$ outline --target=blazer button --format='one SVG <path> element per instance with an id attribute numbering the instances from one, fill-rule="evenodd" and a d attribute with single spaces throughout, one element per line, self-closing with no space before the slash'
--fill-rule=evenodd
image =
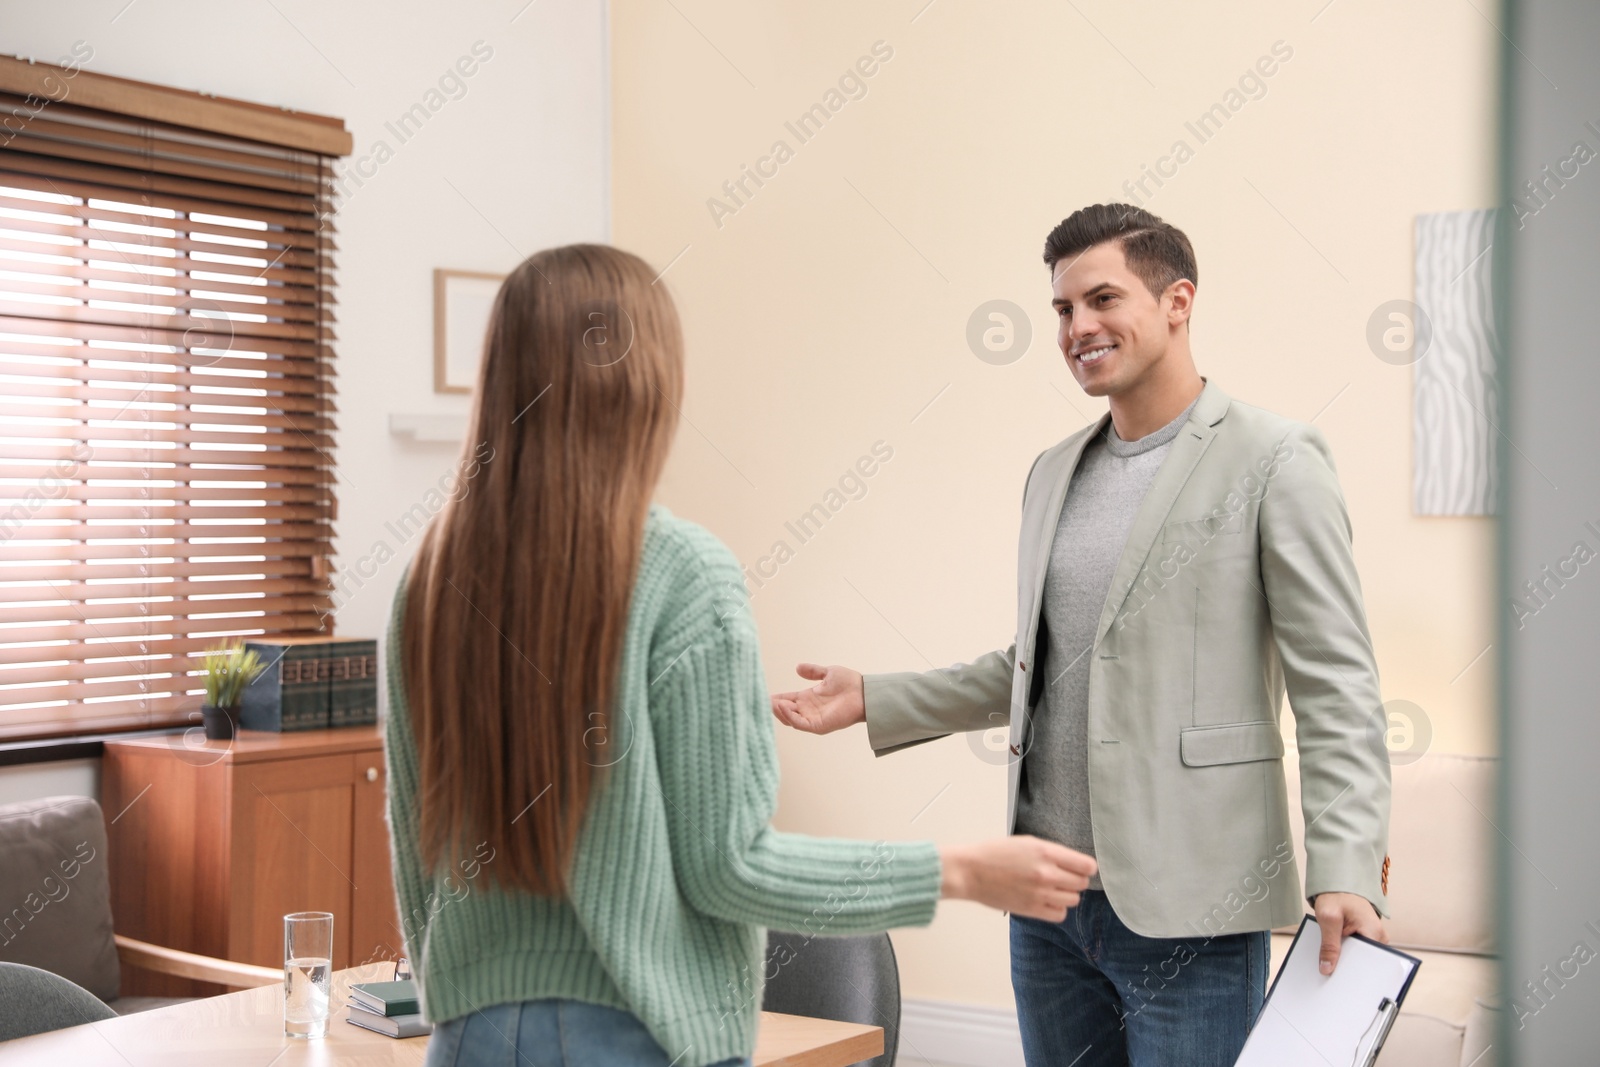
<path id="1" fill-rule="evenodd" d="M 1026 666 L 1025 662 L 1019 661 L 1018 665 L 1020 670 L 1026 671 Z"/>
<path id="2" fill-rule="evenodd" d="M 1020 752 L 1018 746 L 1014 745 L 1010 745 L 1009 748 L 1010 753 L 1014 756 L 1020 756 Z"/>

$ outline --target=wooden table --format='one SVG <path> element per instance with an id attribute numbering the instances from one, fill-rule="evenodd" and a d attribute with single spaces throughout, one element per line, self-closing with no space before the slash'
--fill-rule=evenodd
<path id="1" fill-rule="evenodd" d="M 397 1040 L 348 1024 L 347 988 L 352 982 L 386 980 L 392 975 L 392 964 L 380 963 L 335 972 L 334 1003 L 326 1038 L 294 1041 L 283 1036 L 283 989 L 277 984 L 0 1043 L 0 1065 L 37 1064 L 49 1067 L 146 1067 L 193 1064 L 208 1067 L 289 1067 L 296 1065 L 349 1064 L 365 1067 L 420 1066 L 424 1060 L 428 1037 Z M 753 1062 L 760 1067 L 842 1067 L 883 1053 L 883 1032 L 877 1027 L 763 1012 Z"/>

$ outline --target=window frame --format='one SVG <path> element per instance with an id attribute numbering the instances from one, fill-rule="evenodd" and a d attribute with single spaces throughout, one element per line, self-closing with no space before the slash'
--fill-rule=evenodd
<path id="1" fill-rule="evenodd" d="M 342 120 L 119 78 L 84 69 L 94 51 L 81 42 L 57 65 L 0 57 L 0 743 L 194 724 L 204 695 L 198 668 L 204 648 L 233 638 L 333 635 L 331 545 L 337 512 L 334 405 L 334 161 L 352 149 Z"/>

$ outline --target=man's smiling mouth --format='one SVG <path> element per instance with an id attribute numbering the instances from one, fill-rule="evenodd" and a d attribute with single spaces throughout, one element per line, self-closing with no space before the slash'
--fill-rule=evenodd
<path id="1" fill-rule="evenodd" d="M 1115 351 L 1118 345 L 1114 344 L 1100 344 L 1077 353 L 1074 357 L 1083 365 L 1087 366 L 1092 365 L 1102 360 L 1108 355 Z"/>

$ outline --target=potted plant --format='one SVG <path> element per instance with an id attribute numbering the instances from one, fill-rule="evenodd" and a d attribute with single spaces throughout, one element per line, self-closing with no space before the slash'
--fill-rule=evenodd
<path id="1" fill-rule="evenodd" d="M 242 639 L 209 648 L 204 656 L 206 701 L 201 708 L 205 737 L 212 740 L 232 739 L 236 730 L 243 689 L 266 668 L 256 651 L 245 648 Z"/>

